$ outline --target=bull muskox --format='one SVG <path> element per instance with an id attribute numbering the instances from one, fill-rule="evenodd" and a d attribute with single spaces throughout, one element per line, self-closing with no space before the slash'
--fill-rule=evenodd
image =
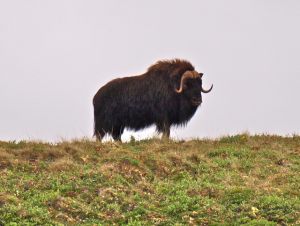
<path id="1" fill-rule="evenodd" d="M 99 141 L 107 134 L 111 134 L 114 140 L 121 140 L 121 136 L 125 128 L 128 128 L 136 131 L 150 126 L 155 125 L 158 132 L 162 133 L 164 138 L 169 138 L 170 132 L 170 127 L 174 125 L 186 125 L 202 102 L 202 97 L 201 93 L 206 93 L 211 92 L 213 84 L 209 90 L 202 89 L 202 78 L 203 74 L 196 71 L 191 63 L 185 60 L 176 59 L 170 60 L 159 61 L 148 68 L 147 72 L 141 75 L 114 79 L 99 89 L 93 98 L 94 114 L 94 134 Z"/>

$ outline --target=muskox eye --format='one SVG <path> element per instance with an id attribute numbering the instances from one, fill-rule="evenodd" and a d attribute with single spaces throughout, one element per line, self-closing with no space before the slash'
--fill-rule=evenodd
<path id="1" fill-rule="evenodd" d="M 193 79 L 188 79 L 187 81 L 187 85 L 190 86 L 194 84 L 195 82 L 195 80 Z"/>

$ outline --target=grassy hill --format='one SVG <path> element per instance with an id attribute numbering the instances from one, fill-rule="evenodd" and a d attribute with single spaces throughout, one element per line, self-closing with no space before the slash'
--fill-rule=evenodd
<path id="1" fill-rule="evenodd" d="M 243 134 L 214 140 L 170 141 L 152 140 L 124 143 L 101 143 L 85 140 L 51 144 L 36 142 L 0 142 L 0 225 L 146 225 L 300 225 L 300 136 L 287 138 L 276 136 L 250 136 Z"/>

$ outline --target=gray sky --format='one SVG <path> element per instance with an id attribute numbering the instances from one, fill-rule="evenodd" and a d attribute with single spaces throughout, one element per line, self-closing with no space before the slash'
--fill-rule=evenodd
<path id="1" fill-rule="evenodd" d="M 300 132 L 300 1 L 296 0 L 201 0 L 188 1 L 170 0 L 153 0 L 149 1 L 129 0 L 120 1 L 36 0 L 0 0 L 0 140 L 38 139 L 52 141 L 82 137 L 91 137 L 93 128 L 92 98 L 98 89 L 108 81 L 117 77 L 140 74 L 146 71 L 147 67 L 159 59 L 182 58 L 191 61 L 198 71 L 204 72 L 204 85 L 207 89 L 213 82 L 214 88 L 210 94 L 204 95 L 204 102 L 192 119 L 185 128 L 172 129 L 171 136 L 175 138 L 216 137 L 248 131 L 252 134 L 257 133 L 266 133 L 286 135 Z M 122 138 L 125 140 L 133 134 L 137 139 L 154 135 L 154 128 L 136 133 L 126 131 Z"/>

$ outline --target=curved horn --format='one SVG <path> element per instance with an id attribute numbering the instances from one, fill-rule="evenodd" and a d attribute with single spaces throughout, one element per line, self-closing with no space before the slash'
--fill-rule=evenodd
<path id="1" fill-rule="evenodd" d="M 181 93 L 183 91 L 183 87 L 184 83 L 187 78 L 194 78 L 199 77 L 199 74 L 195 71 L 186 71 L 182 76 L 181 78 L 180 87 L 179 89 L 175 89 L 175 90 L 177 93 Z"/>
<path id="2" fill-rule="evenodd" d="M 202 88 L 201 87 L 201 92 L 205 93 L 209 93 L 212 89 L 213 87 L 213 83 L 210 88 L 211 89 L 206 90 Z"/>

